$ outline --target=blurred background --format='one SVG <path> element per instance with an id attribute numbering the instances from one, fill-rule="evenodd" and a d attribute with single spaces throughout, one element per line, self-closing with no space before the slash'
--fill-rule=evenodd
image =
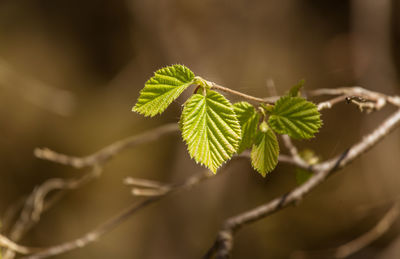
<path id="1" fill-rule="evenodd" d="M 217 83 L 255 96 L 268 96 L 267 79 L 273 79 L 280 95 L 301 79 L 306 79 L 305 89 L 328 88 L 358 85 L 388 94 L 400 94 L 400 0 L 319 1 L 315 0 L 255 1 L 233 0 L 214 1 L 154 0 L 141 1 L 1 0 L 0 5 L 0 212 L 3 216 L 7 208 L 29 194 L 35 186 L 50 178 L 72 178 L 86 172 L 36 159 L 33 155 L 34 147 L 47 147 L 63 153 L 79 156 L 87 155 L 115 141 L 179 119 L 182 104 L 192 91 L 188 91 L 168 108 L 163 115 L 150 119 L 131 112 L 140 90 L 155 70 L 163 66 L 178 63 L 185 64 L 197 74 Z M 293 253 L 299 250 L 322 250 L 336 247 L 366 232 L 382 217 L 391 201 L 399 197 L 400 171 L 400 131 L 397 130 L 369 152 L 313 191 L 299 206 L 289 208 L 243 229 L 236 236 L 233 258 L 294 258 Z M 60 258 L 200 258 L 212 243 L 223 219 L 261 204 L 296 187 L 295 168 L 280 165 L 264 179 L 252 169 L 249 160 L 232 161 L 223 174 L 192 189 L 172 196 L 136 214 L 124 224 L 89 246 L 55 257 Z M 110 217 L 136 199 L 122 183 L 123 177 L 132 176 L 167 182 L 177 182 L 204 169 L 191 161 L 179 136 L 174 133 L 158 141 L 125 151 L 108 163 L 102 176 L 84 187 L 70 192 L 53 208 L 43 215 L 39 223 L 19 243 L 35 246 L 48 246 L 79 237 Z M 324 127 L 314 140 L 295 142 L 301 148 L 311 148 L 324 158 L 330 158 L 360 139 L 395 109 L 389 107 L 372 114 L 360 113 L 356 107 L 343 103 L 332 109 L 323 112 Z M 400 226 L 398 222 L 384 237 L 350 258 L 400 258 Z"/>

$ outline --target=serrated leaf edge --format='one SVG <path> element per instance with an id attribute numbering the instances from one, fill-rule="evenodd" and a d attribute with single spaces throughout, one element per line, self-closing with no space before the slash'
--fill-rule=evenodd
<path id="1" fill-rule="evenodd" d="M 189 154 L 196 162 L 209 168 L 214 174 L 220 166 L 231 158 L 235 154 L 239 144 L 241 133 L 240 125 L 232 106 L 228 100 L 222 95 L 214 91 L 207 91 L 206 96 L 199 94 L 193 94 L 191 98 L 185 103 L 181 118 L 182 132 L 182 136 L 188 147 Z M 226 112 L 226 117 L 222 118 L 216 111 L 207 107 L 207 101 L 211 106 L 218 107 Z M 217 98 L 223 98 L 226 106 L 210 98 L 211 95 Z M 201 146 L 200 142 L 207 140 L 206 146 Z M 203 130 L 198 129 L 199 123 L 203 123 Z M 202 109 L 201 114 L 195 114 L 197 109 Z M 205 132 L 206 136 L 203 135 L 195 136 Z M 189 123 L 196 123 L 190 127 Z M 184 132 L 190 129 L 191 127 L 191 132 Z M 193 101 L 197 101 L 197 103 L 192 104 Z M 201 148 L 200 153 L 198 148 Z M 195 106 L 194 108 L 189 105 Z"/>

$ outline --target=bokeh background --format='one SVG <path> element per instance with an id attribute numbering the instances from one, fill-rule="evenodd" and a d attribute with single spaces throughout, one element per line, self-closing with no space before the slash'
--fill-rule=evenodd
<path id="1" fill-rule="evenodd" d="M 167 109 L 164 115 L 149 119 L 131 112 L 140 90 L 153 71 L 163 66 L 178 63 L 185 64 L 197 74 L 225 86 L 256 96 L 268 96 L 266 80 L 274 79 L 278 93 L 282 94 L 301 79 L 306 79 L 306 89 L 359 85 L 389 94 L 400 94 L 398 77 L 400 70 L 400 0 L 318 1 L 314 0 L 256 1 L 232 0 L 215 1 L 153 0 L 141 1 L 105 0 L 91 1 L 1 0 L 0 5 L 0 213 L 4 215 L 8 207 L 30 193 L 35 186 L 52 177 L 71 178 L 86 172 L 35 159 L 33 153 L 34 147 L 48 147 L 63 153 L 79 156 L 87 155 L 114 141 L 142 132 L 165 123 L 178 121 L 182 103 L 190 95 L 190 89 Z M 337 247 L 370 229 L 385 212 L 392 200 L 398 198 L 400 179 L 400 133 L 399 129 L 369 152 L 313 191 L 299 206 L 287 209 L 243 229 L 236 236 L 233 258 L 293 258 L 293 252 L 300 250 L 322 250 Z M 251 168 L 249 161 L 232 161 L 223 174 L 192 189 L 172 196 L 142 211 L 95 243 L 55 258 L 200 258 L 212 243 L 223 219 L 261 204 L 296 187 L 295 170 L 292 166 L 280 165 L 264 179 Z M 125 151 L 110 161 L 101 177 L 80 189 L 69 192 L 57 205 L 42 216 L 40 223 L 29 232 L 21 243 L 34 246 L 49 246 L 78 237 L 110 217 L 136 199 L 122 183 L 123 177 L 132 176 L 167 182 L 176 182 L 204 169 L 190 160 L 179 135 L 170 135 L 158 141 Z M 389 107 L 369 115 L 359 112 L 356 107 L 342 103 L 334 109 L 323 112 L 324 127 L 314 140 L 295 142 L 299 147 L 313 149 L 324 158 L 329 158 L 341 152 L 377 125 L 395 109 Z M 380 239 L 350 258 L 400 258 L 400 224 L 396 225 Z"/>

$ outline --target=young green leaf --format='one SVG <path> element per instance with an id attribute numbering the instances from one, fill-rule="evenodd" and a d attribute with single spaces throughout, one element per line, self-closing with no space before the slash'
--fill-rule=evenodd
<path id="1" fill-rule="evenodd" d="M 310 149 L 304 149 L 299 152 L 299 156 L 308 164 L 310 165 L 314 165 L 320 162 L 321 161 L 321 157 L 316 154 L 315 151 L 314 151 Z"/>
<path id="2" fill-rule="evenodd" d="M 266 122 L 262 122 L 260 126 L 260 130 L 257 134 L 256 139 L 251 152 L 251 162 L 253 167 L 264 177 L 275 168 L 278 162 L 279 150 L 279 145 L 276 137 L 274 133 L 268 126 Z"/>
<path id="3" fill-rule="evenodd" d="M 271 128 L 276 132 L 280 134 L 287 134 L 296 139 L 308 139 L 314 137 L 314 134 L 317 133 L 322 124 L 318 110 L 316 105 L 300 97 L 296 97 L 282 96 L 275 104 L 274 108 L 271 112 L 268 122 Z"/>
<path id="4" fill-rule="evenodd" d="M 258 123 L 260 119 L 260 115 L 252 105 L 247 102 L 239 102 L 234 104 L 234 110 L 236 114 L 240 124 L 241 128 L 241 141 L 237 153 L 239 154 L 246 149 L 251 147 L 253 143 L 257 130 Z"/>
<path id="5" fill-rule="evenodd" d="M 313 176 L 313 172 L 306 170 L 302 168 L 296 168 L 296 181 L 298 185 L 300 185 L 306 182 Z"/>
<path id="6" fill-rule="evenodd" d="M 314 165 L 318 163 L 319 162 L 321 158 L 312 150 L 309 149 L 305 149 L 301 151 L 300 150 L 299 155 L 306 163 L 310 165 Z M 296 168 L 296 180 L 298 184 L 302 184 L 309 180 L 313 175 L 313 172 L 300 168 Z"/>
<path id="7" fill-rule="evenodd" d="M 188 150 L 190 155 L 196 162 L 204 165 L 209 168 L 212 172 L 216 173 L 216 170 L 236 152 L 239 145 L 241 133 L 240 125 L 233 108 L 232 104 L 222 95 L 214 91 L 207 91 L 206 95 L 197 94 L 193 94 L 191 98 L 184 104 L 184 108 L 181 117 L 181 123 L 182 135 L 188 146 Z"/>
<path id="8" fill-rule="evenodd" d="M 183 65 L 173 65 L 157 70 L 151 78 L 145 83 L 145 87 L 141 90 L 140 95 L 136 104 L 132 110 L 146 116 L 150 116 L 152 117 L 163 112 L 183 91 L 193 83 L 195 77 L 193 72 Z"/>
<path id="9" fill-rule="evenodd" d="M 291 97 L 299 97 L 300 95 L 300 91 L 303 86 L 305 82 L 305 80 L 303 79 L 301 80 L 289 90 L 288 96 Z"/>

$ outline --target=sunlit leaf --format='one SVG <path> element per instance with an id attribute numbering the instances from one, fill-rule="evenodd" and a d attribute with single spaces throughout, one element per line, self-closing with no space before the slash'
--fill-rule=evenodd
<path id="1" fill-rule="evenodd" d="M 169 66 L 156 71 L 153 76 L 145 83 L 145 87 L 141 90 L 140 95 L 136 104 L 132 110 L 146 116 L 150 116 L 152 117 L 163 112 L 183 91 L 193 83 L 195 77 L 192 71 L 182 65 L 172 65 L 174 66 Z"/>
<path id="2" fill-rule="evenodd" d="M 241 140 L 237 154 L 240 153 L 246 149 L 251 147 L 253 143 L 257 130 L 258 123 L 260 119 L 260 115 L 252 105 L 246 102 L 239 102 L 234 104 L 234 110 L 240 123 L 242 135 L 241 136 Z"/>
<path id="3" fill-rule="evenodd" d="M 271 112 L 268 122 L 271 128 L 276 132 L 280 134 L 287 134 L 292 137 L 298 139 L 308 139 L 314 137 L 314 134 L 317 133 L 322 124 L 318 110 L 316 105 L 300 97 L 296 97 L 282 96 L 275 104 L 274 108 Z"/>
<path id="4" fill-rule="evenodd" d="M 299 97 L 300 95 L 300 91 L 303 86 L 304 86 L 305 80 L 303 79 L 301 80 L 289 90 L 288 96 L 291 97 Z"/>
<path id="5" fill-rule="evenodd" d="M 268 126 L 266 122 L 262 122 L 260 126 L 260 130 L 257 134 L 256 139 L 251 152 L 251 162 L 253 167 L 264 177 L 275 168 L 278 162 L 279 150 L 279 145 L 276 136 L 272 130 Z"/>
<path id="6" fill-rule="evenodd" d="M 195 159 L 196 162 L 206 166 L 215 173 L 218 168 L 226 161 L 230 159 L 237 150 L 239 146 L 241 131 L 239 122 L 234 112 L 232 104 L 222 95 L 214 91 L 207 91 L 206 95 L 198 94 L 193 94 L 191 98 L 185 103 L 181 118 L 181 126 L 183 138 L 187 144 L 190 156 Z"/>

